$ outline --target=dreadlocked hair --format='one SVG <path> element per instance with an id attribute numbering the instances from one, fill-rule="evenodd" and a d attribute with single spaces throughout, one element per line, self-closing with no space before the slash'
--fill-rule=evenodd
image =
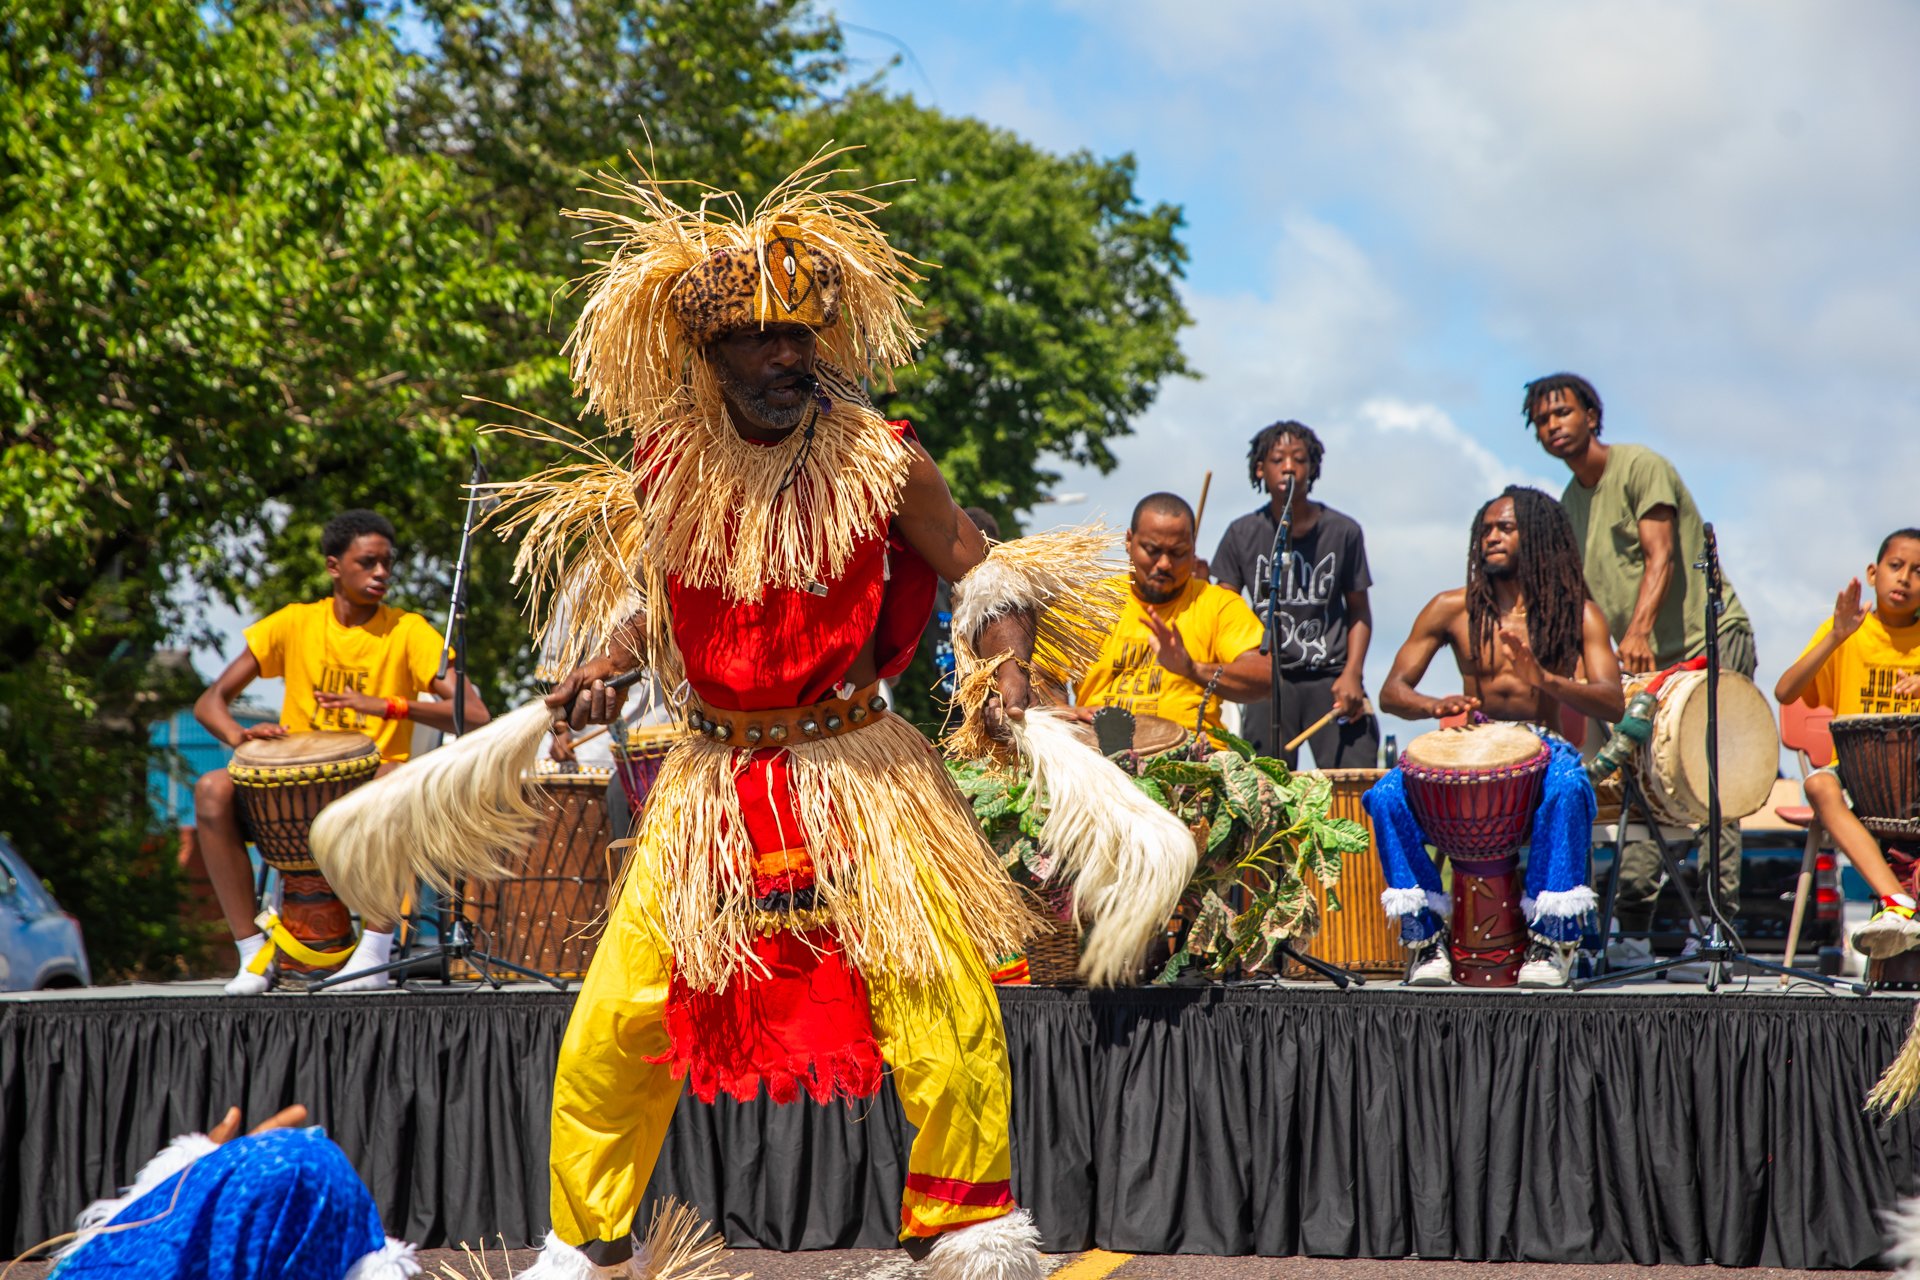
<path id="1" fill-rule="evenodd" d="M 1266 491 L 1260 470 L 1275 443 L 1284 438 L 1298 439 L 1307 450 L 1309 464 L 1308 487 L 1320 478 L 1325 450 L 1322 442 L 1310 427 L 1294 420 L 1282 420 L 1265 427 L 1251 439 L 1248 458 L 1250 485 L 1258 491 Z"/>
<path id="2" fill-rule="evenodd" d="M 1582 565 L 1582 555 L 1569 520 L 1558 501 L 1532 487 L 1511 485 L 1477 511 L 1472 523 L 1466 591 L 1470 645 L 1476 657 L 1492 665 L 1501 615 L 1492 580 L 1485 568 L 1483 525 L 1488 510 L 1502 498 L 1512 500 L 1520 540 L 1515 575 L 1526 604 L 1528 642 L 1537 660 L 1547 670 L 1570 671 L 1581 654 L 1583 612 L 1588 596 Z"/>

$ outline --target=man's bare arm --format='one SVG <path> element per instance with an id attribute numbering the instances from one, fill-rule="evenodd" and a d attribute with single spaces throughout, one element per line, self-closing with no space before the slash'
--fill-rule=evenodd
<path id="1" fill-rule="evenodd" d="M 1624 715 L 1624 698 L 1619 665 L 1615 657 L 1604 615 L 1592 601 L 1585 603 L 1582 620 L 1582 658 L 1575 676 L 1562 676 L 1542 668 L 1533 657 L 1523 635 L 1503 631 L 1502 639 L 1517 670 L 1533 685 L 1566 706 L 1611 726 Z"/>
<path id="2" fill-rule="evenodd" d="M 1636 674 L 1654 670 L 1656 659 L 1651 642 L 1654 625 L 1677 570 L 1677 514 L 1674 507 L 1662 504 L 1651 509 L 1638 520 L 1637 529 L 1644 557 L 1643 575 L 1629 623 L 1619 645 L 1621 665 L 1628 671 Z"/>
<path id="3" fill-rule="evenodd" d="M 945 581 L 957 583 L 988 557 L 985 537 L 954 501 L 942 474 L 924 447 L 909 441 L 914 454 L 894 525 L 911 548 Z M 1005 652 L 1014 656 L 995 670 L 999 699 L 988 706 L 988 728 L 998 734 L 1002 715 L 1019 720 L 1032 699 L 1029 681 L 1024 665 L 1032 657 L 1036 619 L 1028 612 L 1015 610 L 986 622 L 974 643 L 975 651 L 984 657 Z"/>
<path id="4" fill-rule="evenodd" d="M 1462 695 L 1434 698 L 1419 693 L 1416 686 L 1425 675 L 1434 656 L 1450 643 L 1450 627 L 1464 607 L 1464 591 L 1453 591 L 1434 596 L 1417 616 L 1407 640 L 1397 652 L 1389 673 L 1381 688 L 1380 701 L 1383 711 L 1409 719 L 1437 718 L 1478 709 L 1479 699 Z"/>

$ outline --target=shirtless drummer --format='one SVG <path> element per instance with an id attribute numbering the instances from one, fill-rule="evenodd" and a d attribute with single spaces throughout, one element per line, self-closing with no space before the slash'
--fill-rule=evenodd
<path id="1" fill-rule="evenodd" d="M 1563 707 L 1612 725 L 1625 711 L 1620 673 L 1603 614 L 1586 591 L 1580 549 L 1560 504 L 1537 489 L 1511 485 L 1476 514 L 1471 536 L 1466 587 L 1436 595 L 1420 612 L 1380 691 L 1382 710 L 1411 720 L 1478 714 L 1488 719 L 1524 723 L 1542 735 L 1552 752 L 1528 861 L 1525 912 L 1529 921 L 1529 949 L 1518 982 L 1527 987 L 1565 987 L 1584 914 L 1595 905 L 1593 890 L 1585 883 L 1595 800 L 1577 748 L 1555 732 Z M 1412 952 L 1408 980 L 1413 985 L 1448 985 L 1451 981 L 1446 914 L 1451 907 L 1406 800 L 1398 769 L 1370 789 L 1364 801 L 1375 825 L 1386 884 L 1382 906 L 1401 923 L 1402 939 Z M 1424 696 L 1415 687 L 1442 646 L 1453 650 L 1464 692 L 1443 697 Z"/>

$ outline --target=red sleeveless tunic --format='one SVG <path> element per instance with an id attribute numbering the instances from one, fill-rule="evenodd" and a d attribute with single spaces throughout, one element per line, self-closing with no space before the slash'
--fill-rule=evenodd
<path id="1" fill-rule="evenodd" d="M 889 523 L 858 543 L 843 576 L 824 584 L 825 593 L 768 587 L 759 603 L 729 602 L 720 588 L 694 588 L 670 577 L 667 583 L 674 634 L 691 688 L 710 706 L 735 711 L 776 710 L 810 705 L 832 696 L 871 636 L 880 677 L 895 678 L 908 666 L 931 615 L 937 582 L 934 572 Z M 774 1101 L 792 1101 L 803 1089 L 815 1099 L 870 1097 L 879 1087 L 882 1066 L 862 977 L 846 963 L 832 932 L 818 928 L 803 935 L 782 928 L 758 939 L 754 949 L 770 973 L 737 981 L 721 992 L 695 991 L 675 977 L 665 1017 L 672 1048 L 662 1057 L 702 1100 L 712 1102 L 719 1092 L 750 1101 L 764 1084 Z M 755 857 L 755 895 L 778 904 L 811 891 L 813 877 L 788 783 L 788 755 L 782 747 L 751 749 L 735 783 Z M 913 438 L 908 423 L 890 423 L 902 438 Z"/>

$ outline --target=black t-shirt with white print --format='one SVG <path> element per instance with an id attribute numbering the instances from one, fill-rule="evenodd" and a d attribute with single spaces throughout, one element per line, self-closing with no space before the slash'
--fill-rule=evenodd
<path id="1" fill-rule="evenodd" d="M 1278 633 L 1283 670 L 1304 675 L 1338 674 L 1347 660 L 1348 615 L 1346 595 L 1371 586 L 1362 530 L 1355 520 L 1329 507 L 1323 507 L 1312 530 L 1294 536 L 1289 564 L 1282 570 Z M 1256 612 L 1265 620 L 1272 546 L 1278 522 L 1268 504 L 1231 522 L 1211 562 L 1212 581 L 1224 587 L 1249 594 Z"/>

